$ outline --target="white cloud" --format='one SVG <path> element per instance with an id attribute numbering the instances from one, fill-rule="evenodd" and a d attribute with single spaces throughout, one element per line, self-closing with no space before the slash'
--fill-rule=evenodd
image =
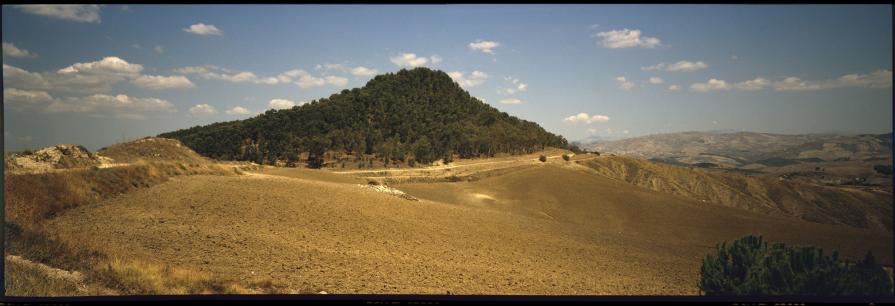
<path id="1" fill-rule="evenodd" d="M 46 109 L 47 112 L 73 112 L 84 113 L 88 112 L 99 113 L 111 112 L 120 116 L 125 116 L 137 118 L 143 117 L 138 113 L 145 112 L 176 112 L 174 105 L 166 100 L 155 98 L 143 98 L 131 97 L 123 94 L 115 95 L 95 94 L 84 97 L 69 97 L 62 99 L 55 99 Z"/>
<path id="2" fill-rule="evenodd" d="M 500 47 L 500 43 L 494 41 L 476 40 L 476 41 L 468 44 L 468 46 L 471 50 L 478 51 L 489 54 L 494 54 L 493 49 Z"/>
<path id="3" fill-rule="evenodd" d="M 189 28 L 184 28 L 183 31 L 199 35 L 222 35 L 223 33 L 216 26 L 212 25 L 207 25 L 203 23 L 192 24 Z"/>
<path id="4" fill-rule="evenodd" d="M 623 134 L 629 134 L 629 130 L 623 130 Z"/>
<path id="5" fill-rule="evenodd" d="M 209 115 L 216 114 L 217 110 L 212 106 L 208 104 L 197 104 L 189 109 L 189 112 L 194 115 Z"/>
<path id="6" fill-rule="evenodd" d="M 601 115 L 596 114 L 592 116 L 586 113 L 582 112 L 575 115 L 570 116 L 563 119 L 563 122 L 572 124 L 579 123 L 583 123 L 590 124 L 596 122 L 605 122 L 610 120 L 609 116 Z"/>
<path id="7" fill-rule="evenodd" d="M 522 104 L 523 103 L 521 100 L 514 98 L 510 98 L 508 99 L 504 99 L 499 101 L 499 103 L 503 104 L 514 105 Z"/>
<path id="8" fill-rule="evenodd" d="M 701 61 L 693 62 L 683 60 L 670 65 L 665 69 L 668 71 L 694 71 L 708 68 L 708 65 Z"/>
<path id="9" fill-rule="evenodd" d="M 816 81 L 804 81 L 797 77 L 786 77 L 783 81 L 775 82 L 772 86 L 778 91 L 808 91 L 829 89 L 851 87 L 878 88 L 890 88 L 892 85 L 892 70 L 877 70 L 869 74 L 848 74 L 835 79 Z"/>
<path id="10" fill-rule="evenodd" d="M 664 83 L 664 80 L 662 78 L 658 77 L 650 77 L 649 79 L 649 83 L 652 84 L 660 84 Z"/>
<path id="11" fill-rule="evenodd" d="M 192 88 L 196 86 L 187 78 L 179 75 L 175 76 L 164 76 L 142 75 L 131 82 L 136 85 L 145 88 L 158 90 L 161 89 L 173 89 Z"/>
<path id="12" fill-rule="evenodd" d="M 630 91 L 635 85 L 634 83 L 628 80 L 623 76 L 619 76 L 615 78 L 615 79 L 619 88 L 626 91 Z"/>
<path id="13" fill-rule="evenodd" d="M 160 45 L 156 45 L 153 49 L 157 54 L 161 54 L 165 52 L 165 51 L 164 47 Z"/>
<path id="14" fill-rule="evenodd" d="M 378 74 L 378 70 L 369 68 L 362 66 L 358 66 L 351 69 L 351 74 L 357 76 L 372 76 Z M 434 64 L 434 59 L 433 62 Z"/>
<path id="15" fill-rule="evenodd" d="M 646 71 L 661 70 L 673 72 L 682 71 L 695 71 L 705 69 L 709 67 L 705 62 L 699 61 L 694 62 L 683 60 L 675 63 L 671 64 L 660 63 L 655 65 L 645 67 L 641 67 L 641 71 Z"/>
<path id="16" fill-rule="evenodd" d="M 851 74 L 845 75 L 831 82 L 828 86 L 832 88 L 839 87 L 858 87 L 881 88 L 887 88 L 892 87 L 892 70 L 877 70 L 869 74 Z"/>
<path id="17" fill-rule="evenodd" d="M 592 37 L 598 37 L 601 43 L 604 47 L 612 49 L 623 48 L 641 47 L 646 48 L 653 48 L 660 45 L 660 41 L 658 38 L 652 37 L 641 36 L 641 30 L 636 29 L 632 30 L 626 28 L 622 30 L 615 30 L 597 33 Z"/>
<path id="18" fill-rule="evenodd" d="M 712 78 L 705 83 L 695 83 L 690 86 L 691 91 L 700 92 L 705 92 L 717 90 L 727 90 L 732 87 L 725 81 Z"/>
<path id="19" fill-rule="evenodd" d="M 3 56 L 7 56 L 15 58 L 35 58 L 39 56 L 37 54 L 24 49 L 21 49 L 11 43 L 6 42 L 2 42 L 2 52 Z"/>
<path id="20" fill-rule="evenodd" d="M 443 61 L 442 57 L 436 54 L 435 54 L 430 57 L 431 64 L 437 64 Z"/>
<path id="21" fill-rule="evenodd" d="M 72 21 L 93 23 L 94 22 L 100 23 L 100 5 L 34 5 L 29 4 L 15 6 L 25 12 L 33 14 L 55 18 Z"/>
<path id="22" fill-rule="evenodd" d="M 21 111 L 26 109 L 41 108 L 52 102 L 54 98 L 44 91 L 36 91 L 22 90 L 14 88 L 5 88 L 3 91 L 3 102 L 5 107 L 10 107 L 13 109 Z"/>
<path id="23" fill-rule="evenodd" d="M 736 55 L 731 55 L 731 60 L 738 60 L 738 56 Z"/>
<path id="24" fill-rule="evenodd" d="M 348 82 L 348 79 L 343 77 L 333 76 L 326 76 L 324 81 L 328 84 L 334 85 L 342 87 L 346 86 Z"/>
<path id="25" fill-rule="evenodd" d="M 672 91 L 676 91 L 680 90 L 680 86 L 678 85 L 670 85 L 668 88 L 668 90 Z"/>
<path id="26" fill-rule="evenodd" d="M 299 102 L 297 103 L 293 101 L 285 99 L 273 99 L 269 101 L 269 107 L 275 109 L 286 109 L 291 108 L 297 105 L 301 105 L 306 103 L 304 102 Z"/>
<path id="27" fill-rule="evenodd" d="M 224 112 L 229 115 L 243 115 L 250 114 L 249 110 L 243 107 L 239 106 L 236 106 Z"/>
<path id="28" fill-rule="evenodd" d="M 112 56 L 108 56 L 98 61 L 83 63 L 76 63 L 70 66 L 58 70 L 57 73 L 62 74 L 84 73 L 91 74 L 108 74 L 126 76 L 136 76 L 142 71 L 143 67 L 139 64 L 132 64 L 118 57 Z"/>
<path id="29" fill-rule="evenodd" d="M 518 79 L 510 77 L 504 77 L 504 79 L 511 82 L 512 86 L 508 88 L 498 88 L 498 94 L 513 94 L 519 92 L 524 92 L 528 90 L 528 85 L 522 82 Z"/>
<path id="30" fill-rule="evenodd" d="M 4 88 L 14 88 L 37 89 L 49 89 L 50 85 L 48 81 L 39 73 L 31 72 L 25 70 L 11 65 L 3 64 L 3 84 Z"/>
<path id="31" fill-rule="evenodd" d="M 754 91 L 761 90 L 770 85 L 772 83 L 768 80 L 760 77 L 754 78 L 756 79 L 741 82 L 734 84 L 734 87 L 739 90 L 750 91 Z"/>
<path id="32" fill-rule="evenodd" d="M 473 87 L 481 84 L 485 82 L 490 76 L 485 73 L 477 70 L 472 72 L 468 78 L 464 76 L 464 73 L 455 71 L 447 74 L 462 87 Z"/>
<path id="33" fill-rule="evenodd" d="M 174 70 L 177 73 L 188 75 L 193 74 L 197 75 L 204 79 L 217 80 L 221 80 L 231 82 L 240 83 L 244 82 L 248 83 L 272 85 L 283 83 L 288 83 L 292 80 L 282 80 L 275 77 L 258 77 L 255 73 L 246 71 L 235 71 L 211 65 L 207 65 L 203 66 L 191 66 L 179 68 Z"/>
<path id="34" fill-rule="evenodd" d="M 50 72 L 40 73 L 30 72 L 23 69 L 3 64 L 3 86 L 33 90 L 37 89 L 44 90 L 56 90 L 95 93 L 111 91 L 112 86 L 125 79 L 138 77 L 140 68 L 129 64 L 119 67 L 114 65 L 110 66 L 103 64 L 89 65 L 90 63 L 79 65 L 87 67 L 82 71 L 72 66 L 64 68 L 64 72 Z"/>
<path id="35" fill-rule="evenodd" d="M 416 67 L 424 65 L 429 61 L 426 57 L 419 57 L 414 53 L 404 53 L 390 58 L 392 63 L 399 67 Z"/>

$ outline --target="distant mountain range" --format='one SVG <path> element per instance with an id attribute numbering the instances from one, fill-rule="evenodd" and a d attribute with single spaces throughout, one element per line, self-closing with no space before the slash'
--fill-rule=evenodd
<path id="1" fill-rule="evenodd" d="M 741 168 L 750 169 L 781 166 L 806 162 L 822 162 L 842 160 L 891 160 L 892 133 L 875 135 L 844 135 L 822 134 L 787 135 L 763 133 L 715 131 L 711 132 L 687 132 L 651 135 L 614 141 L 592 143 L 583 147 L 600 152 L 637 157 L 670 163 L 677 163 L 691 165 L 708 164 L 724 168 Z"/>

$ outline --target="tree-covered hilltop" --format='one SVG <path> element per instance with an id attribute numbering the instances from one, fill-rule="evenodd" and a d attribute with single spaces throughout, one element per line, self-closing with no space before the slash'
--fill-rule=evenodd
<path id="1" fill-rule="evenodd" d="M 271 163 L 277 160 L 296 161 L 302 152 L 307 152 L 309 164 L 313 166 L 321 161 L 324 152 L 335 151 L 350 154 L 373 154 L 386 161 L 418 162 L 427 163 L 440 159 L 449 159 L 455 154 L 463 158 L 492 155 L 496 153 L 530 153 L 548 146 L 568 148 L 566 139 L 546 131 L 536 123 L 520 119 L 498 110 L 471 96 L 445 73 L 424 68 L 417 68 L 376 76 L 363 87 L 348 90 L 299 106 L 283 110 L 272 110 L 251 119 L 217 123 L 165 133 L 158 136 L 177 139 L 200 154 L 217 159 L 242 160 Z"/>

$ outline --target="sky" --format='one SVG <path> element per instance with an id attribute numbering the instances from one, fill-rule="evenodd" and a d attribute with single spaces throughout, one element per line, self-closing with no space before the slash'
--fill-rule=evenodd
<path id="1" fill-rule="evenodd" d="M 731 130 L 789 134 L 818 133 L 890 133 L 892 129 L 892 6 L 883 5 L 594 5 L 50 5 L 2 6 L 4 144 L 7 151 L 38 148 L 59 143 L 77 143 L 93 150 L 123 141 L 209 123 L 249 118 L 272 108 L 287 108 L 363 85 L 375 75 L 419 66 L 443 71 L 474 96 L 504 112 L 533 122 L 572 141 L 594 136 L 613 138 L 686 131 Z"/>

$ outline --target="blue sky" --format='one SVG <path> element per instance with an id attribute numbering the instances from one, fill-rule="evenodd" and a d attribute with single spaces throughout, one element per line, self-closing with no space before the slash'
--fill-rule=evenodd
<path id="1" fill-rule="evenodd" d="M 266 110 L 307 102 L 345 89 L 361 86 L 374 75 L 420 66 L 446 71 L 467 91 L 501 110 L 538 124 L 573 141 L 590 136 L 627 137 L 678 131 L 728 129 L 775 133 L 886 133 L 892 131 L 892 22 L 890 5 L 766 5 L 433 5 L 421 6 L 197 5 L 3 6 L 4 122 L 6 150 L 36 148 L 57 143 L 78 143 L 94 150 L 113 143 L 207 123 L 248 118 Z"/>

